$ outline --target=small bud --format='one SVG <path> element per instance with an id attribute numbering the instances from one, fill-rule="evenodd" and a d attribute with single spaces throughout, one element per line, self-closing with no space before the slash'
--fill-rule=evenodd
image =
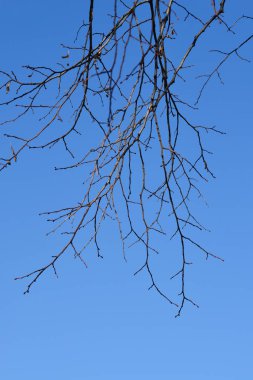
<path id="1" fill-rule="evenodd" d="M 10 83 L 9 81 L 6 85 L 6 94 L 8 94 L 10 90 Z"/>
<path id="2" fill-rule="evenodd" d="M 17 157 L 14 149 L 12 145 L 11 144 L 12 155 L 13 153 L 14 162 L 18 161 L 17 160 Z"/>

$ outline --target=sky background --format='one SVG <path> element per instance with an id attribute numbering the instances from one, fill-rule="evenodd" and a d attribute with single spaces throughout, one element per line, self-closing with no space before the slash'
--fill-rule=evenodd
<path id="1" fill-rule="evenodd" d="M 128 265 L 124 262 L 113 230 L 109 230 L 104 242 L 105 260 L 93 260 L 87 271 L 78 261 L 68 257 L 60 264 L 58 280 L 50 273 L 43 277 L 28 296 L 24 296 L 25 283 L 12 280 L 17 276 L 33 269 L 55 252 L 60 243 L 59 237 L 45 238 L 49 227 L 37 213 L 53 208 L 56 200 L 65 198 L 75 189 L 60 176 L 55 175 L 50 164 L 53 154 L 23 155 L 16 165 L 1 174 L 0 182 L 1 194 L 0 213 L 1 249 L 0 284 L 0 378 L 7 380 L 57 379 L 66 380 L 114 380 L 119 379 L 144 380 L 236 380 L 253 378 L 252 353 L 253 287 L 252 268 L 253 264 L 252 247 L 253 228 L 252 223 L 253 190 L 252 147 L 252 65 L 232 59 L 223 72 L 224 86 L 214 83 L 203 100 L 201 114 L 227 132 L 226 136 L 218 137 L 210 142 L 215 153 L 212 163 L 217 179 L 209 183 L 205 190 L 208 207 L 201 204 L 196 205 L 201 218 L 211 231 L 203 236 L 205 245 L 224 258 L 225 262 L 197 260 L 187 278 L 192 296 L 200 306 L 199 310 L 187 304 L 181 318 L 174 318 L 175 310 L 153 292 L 147 290 L 149 284 L 145 276 L 133 277 L 135 266 L 130 257 Z M 1 67 L 14 69 L 24 64 L 39 63 L 43 60 L 53 64 L 62 53 L 58 44 L 73 41 L 76 29 L 82 20 L 83 1 L 77 0 L 74 5 L 66 1 L 0 1 L 0 33 Z M 234 15 L 253 14 L 252 0 L 230 0 L 231 11 Z M 253 26 L 248 22 L 243 31 L 244 35 L 250 34 Z M 252 57 L 252 42 L 245 51 Z"/>

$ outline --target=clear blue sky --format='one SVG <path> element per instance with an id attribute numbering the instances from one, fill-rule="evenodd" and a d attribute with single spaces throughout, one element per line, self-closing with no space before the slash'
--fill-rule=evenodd
<path id="1" fill-rule="evenodd" d="M 214 261 L 197 260 L 188 279 L 192 295 L 199 305 L 198 310 L 187 304 L 181 318 L 174 319 L 175 310 L 152 292 L 147 291 L 148 283 L 145 276 L 133 277 L 134 264 L 124 262 L 118 250 L 118 241 L 111 238 L 105 240 L 106 259 L 92 262 L 88 270 L 71 258 L 63 259 L 59 269 L 60 278 L 56 280 L 50 272 L 36 285 L 28 296 L 22 295 L 26 283 L 13 281 L 14 277 L 36 267 L 55 251 L 60 243 L 60 237 L 45 238 L 49 226 L 37 214 L 52 207 L 57 198 L 65 199 L 73 190 L 60 174 L 57 178 L 48 161 L 54 157 L 37 153 L 33 156 L 25 155 L 9 170 L 1 174 L 0 229 L 1 233 L 0 298 L 1 305 L 0 320 L 0 378 L 7 380 L 43 380 L 47 379 L 76 380 L 169 380 L 237 380 L 253 378 L 252 352 L 253 291 L 252 218 L 253 201 L 252 132 L 252 65 L 233 60 L 226 67 L 223 76 L 225 87 L 216 83 L 210 87 L 209 94 L 202 102 L 202 115 L 227 132 L 226 136 L 212 140 L 212 149 L 216 151 L 211 163 L 218 178 L 206 187 L 205 194 L 209 206 L 196 205 L 202 219 L 212 232 L 204 235 L 204 243 L 214 252 L 224 257 L 224 264 Z M 59 49 L 60 42 L 70 42 L 74 37 L 76 28 L 82 19 L 83 0 L 73 2 L 63 1 L 0 0 L 0 31 L 1 67 L 14 69 L 23 64 L 44 62 L 54 63 L 63 52 Z M 231 12 L 253 14 L 252 0 L 231 0 Z M 247 50 L 252 51 L 252 43 Z"/>

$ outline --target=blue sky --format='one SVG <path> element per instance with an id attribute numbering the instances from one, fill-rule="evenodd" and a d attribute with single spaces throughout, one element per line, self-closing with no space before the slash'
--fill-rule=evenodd
<path id="1" fill-rule="evenodd" d="M 56 236 L 45 238 L 49 226 L 38 216 L 39 212 L 52 208 L 59 198 L 64 201 L 76 189 L 62 177 L 52 172 L 54 153 L 25 155 L 9 170 L 1 174 L 1 198 L 0 211 L 1 241 L 0 296 L 1 302 L 0 325 L 0 377 L 6 380 L 20 379 L 103 380 L 126 379 L 165 380 L 236 380 L 253 378 L 252 357 L 253 284 L 252 273 L 252 195 L 253 191 L 252 160 L 252 65 L 232 60 L 223 71 L 224 87 L 214 82 L 201 104 L 200 116 L 210 120 L 228 134 L 209 141 L 215 154 L 211 160 L 217 179 L 206 186 L 204 192 L 208 207 L 201 203 L 194 206 L 211 231 L 202 237 L 205 245 L 225 259 L 225 263 L 197 258 L 187 279 L 192 296 L 200 306 L 198 310 L 187 304 L 182 317 L 174 319 L 175 311 L 152 291 L 147 291 L 148 284 L 146 276 L 132 277 L 136 265 L 130 252 L 128 265 L 123 261 L 117 238 L 112 238 L 113 231 L 109 230 L 104 242 L 105 259 L 91 262 L 88 270 L 70 257 L 65 257 L 60 266 L 58 281 L 49 273 L 38 283 L 27 297 L 22 295 L 26 283 L 13 281 L 14 277 L 34 268 L 59 247 L 60 238 Z M 1 0 L 0 29 L 1 67 L 13 69 L 27 63 L 55 62 L 62 53 L 58 44 L 74 40 L 76 28 L 82 20 L 83 1 L 77 0 L 76 5 L 58 0 L 53 2 L 7 1 Z M 253 15 L 253 2 L 231 0 L 231 12 L 235 14 L 246 13 Z M 245 35 L 251 31 L 249 22 L 243 31 Z M 249 56 L 252 49 L 252 43 L 248 48 Z"/>

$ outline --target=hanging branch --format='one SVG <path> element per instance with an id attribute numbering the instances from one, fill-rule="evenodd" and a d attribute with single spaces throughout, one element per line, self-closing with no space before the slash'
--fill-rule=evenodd
<path id="1" fill-rule="evenodd" d="M 222 259 L 209 251 L 196 240 L 193 230 L 200 231 L 205 229 L 191 211 L 191 200 L 193 195 L 201 196 L 201 181 L 206 182 L 214 176 L 209 166 L 205 137 L 207 132 L 222 134 L 214 127 L 197 124 L 190 118 L 188 110 L 194 111 L 209 83 L 216 73 L 220 78 L 220 71 L 232 55 L 242 58 L 240 50 L 252 39 L 253 35 L 249 35 L 228 52 L 216 50 L 223 57 L 208 75 L 203 76 L 204 80 L 195 105 L 188 102 L 177 91 L 177 85 L 188 80 L 192 67 L 192 55 L 213 28 L 218 28 L 220 34 L 228 31 L 235 35 L 234 26 L 250 19 L 243 16 L 229 27 L 224 18 L 226 0 L 207 2 L 204 15 L 177 1 L 148 0 L 124 2 L 120 0 L 114 0 L 111 28 L 106 32 L 101 32 L 96 23 L 96 0 L 89 0 L 88 22 L 79 28 L 74 46 L 62 46 L 67 52 L 56 67 L 38 66 L 24 66 L 24 75 L 1 71 L 1 108 L 12 107 L 14 116 L 1 122 L 1 130 L 11 142 L 10 153 L 0 159 L 0 171 L 4 170 L 19 160 L 24 152 L 54 147 L 61 144 L 72 160 L 71 164 L 54 169 L 68 171 L 86 167 L 85 188 L 82 199 L 75 205 L 44 213 L 50 222 L 56 225 L 52 232 L 63 229 L 68 240 L 47 264 L 16 279 L 28 279 L 27 294 L 39 278 L 51 267 L 57 276 L 56 266 L 61 257 L 69 251 L 87 267 L 87 259 L 83 256 L 90 246 L 96 247 L 97 257 L 102 257 L 100 239 L 101 227 L 106 219 L 117 224 L 124 257 L 126 260 L 126 249 L 138 243 L 144 248 L 145 255 L 143 264 L 134 274 L 147 271 L 150 281 L 150 287 L 171 304 L 178 307 L 178 316 L 187 301 L 197 306 L 187 294 L 185 283 L 187 266 L 191 263 L 188 258 L 189 247 L 196 249 L 207 258 Z M 162 291 L 152 269 L 151 257 L 158 252 L 153 242 L 154 235 L 167 235 L 168 216 L 173 229 L 172 238 L 177 239 L 181 265 L 171 279 L 180 278 L 180 292 L 178 301 Z M 96 131 L 97 137 L 87 142 L 86 149 L 72 147 L 71 143 L 74 138 L 91 129 Z M 18 134 L 11 133 L 13 126 L 32 114 L 34 123 Z M 190 134 L 195 142 L 190 153 L 184 143 Z M 150 156 L 157 167 L 155 174 L 149 167 Z M 86 241 L 79 239 L 84 228 L 89 234 Z M 188 32 L 181 36 L 179 30 L 186 22 Z M 71 122 L 65 122 L 65 114 L 71 114 Z M 182 38 L 186 43 L 176 42 Z"/>

